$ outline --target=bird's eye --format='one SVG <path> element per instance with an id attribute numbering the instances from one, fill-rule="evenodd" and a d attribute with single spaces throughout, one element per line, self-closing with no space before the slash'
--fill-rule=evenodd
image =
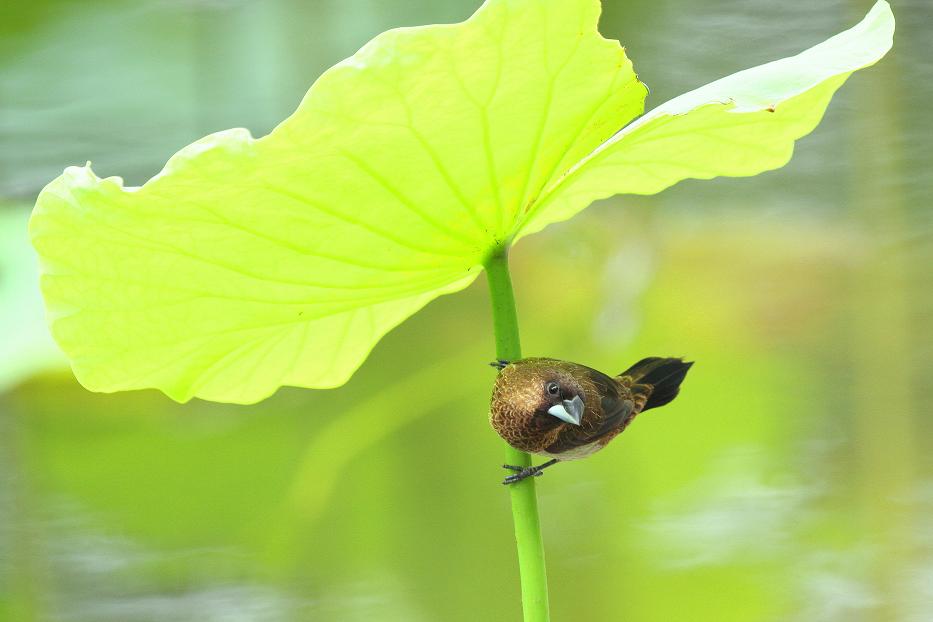
<path id="1" fill-rule="evenodd" d="M 549 382 L 546 386 L 546 390 L 550 395 L 555 396 L 559 394 L 559 387 L 557 383 L 553 382 Z"/>

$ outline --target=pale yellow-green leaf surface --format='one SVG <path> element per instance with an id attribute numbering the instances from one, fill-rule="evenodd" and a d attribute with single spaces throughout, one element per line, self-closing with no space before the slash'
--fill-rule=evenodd
<path id="1" fill-rule="evenodd" d="M 891 48 L 895 23 L 888 3 L 880 0 L 859 24 L 797 55 L 733 74 L 670 100 L 633 122 L 572 168 L 566 175 L 549 187 L 521 223 L 520 237 L 537 231 L 552 223 L 570 218 L 595 200 L 618 194 L 654 194 L 686 178 L 708 179 L 718 176 L 750 176 L 786 165 L 791 157 L 795 140 L 811 132 L 821 119 L 833 94 L 855 70 L 874 64 Z"/>
<path id="2" fill-rule="evenodd" d="M 379 35 L 352 57 L 330 69 L 311 88 L 294 114 L 267 136 L 255 140 L 246 130 L 228 130 L 207 137 L 179 151 L 158 175 L 139 188 L 124 188 L 120 177 L 100 179 L 88 167 L 68 169 L 40 193 L 29 229 L 42 263 L 42 287 L 53 335 L 68 356 L 79 380 L 91 390 L 110 391 L 155 387 L 181 402 L 192 397 L 243 403 L 259 401 L 281 386 L 330 387 L 344 383 L 385 333 L 437 296 L 469 286 L 492 251 L 549 224 L 572 216 L 596 199 L 619 193 L 655 193 L 683 178 L 750 175 L 785 164 L 796 139 L 814 129 L 833 93 L 852 71 L 877 61 L 890 47 L 894 18 L 881 0 L 860 25 L 800 55 L 730 76 L 673 100 L 629 125 L 642 112 L 645 93 L 619 43 L 602 38 L 597 31 L 599 0 L 488 0 L 467 22 L 394 30 Z"/>
<path id="3" fill-rule="evenodd" d="M 548 184 L 642 111 L 645 93 L 621 47 L 597 34 L 598 0 L 491 0 L 465 23 L 394 30 L 381 34 L 350 58 L 329 70 L 314 84 L 295 113 L 265 138 L 254 139 L 243 129 L 210 135 L 177 153 L 161 173 L 140 188 L 124 188 L 119 178 L 99 179 L 89 167 L 69 169 L 40 193 L 31 223 L 31 235 L 43 265 L 42 287 L 54 337 L 71 360 L 77 377 L 87 388 L 106 392 L 155 386 L 181 402 L 192 397 L 246 403 L 263 399 L 282 385 L 329 387 L 345 382 L 383 334 L 435 297 L 468 286 L 490 249 L 510 236 L 517 214 Z"/>

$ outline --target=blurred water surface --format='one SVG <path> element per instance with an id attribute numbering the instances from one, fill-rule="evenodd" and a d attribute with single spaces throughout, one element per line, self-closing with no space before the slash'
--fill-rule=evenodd
<path id="1" fill-rule="evenodd" d="M 260 405 L 175 404 L 154 391 L 102 396 L 79 388 L 45 339 L 24 228 L 26 213 L 39 189 L 66 166 L 93 160 L 96 172 L 142 184 L 175 150 L 212 131 L 240 125 L 261 136 L 292 111 L 315 77 L 385 28 L 464 19 L 476 3 L 426 0 L 34 2 L 6 5 L 0 25 L 0 258 L 0 615 L 2 621 L 187 621 L 515 620 L 520 607 L 507 495 L 498 484 L 503 447 L 485 422 L 493 349 L 483 279 L 463 294 L 442 298 L 388 336 L 348 386 L 332 391 L 284 390 Z M 698 361 L 678 401 L 639 420 L 608 452 L 549 471 L 539 484 L 555 620 L 672 620 L 927 621 L 933 618 L 933 318 L 933 142 L 933 67 L 929 55 L 933 4 L 895 1 L 898 29 L 894 51 L 879 66 L 851 78 L 787 168 L 752 179 L 685 182 L 656 197 L 615 197 L 521 244 L 512 255 L 526 352 L 575 360 L 613 371 L 649 354 L 682 354 Z M 751 0 L 604 0 L 603 33 L 622 40 L 651 93 L 649 106 L 723 75 L 801 50 L 854 23 L 870 6 L 862 0 L 793 4 Z"/>

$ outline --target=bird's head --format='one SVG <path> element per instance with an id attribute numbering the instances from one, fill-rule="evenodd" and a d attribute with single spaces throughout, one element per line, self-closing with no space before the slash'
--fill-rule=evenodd
<path id="1" fill-rule="evenodd" d="M 530 358 L 506 365 L 499 374 L 494 395 L 494 407 L 521 418 L 541 429 L 548 429 L 564 423 L 579 426 L 585 409 L 584 390 L 580 383 L 560 361 L 552 359 Z"/>

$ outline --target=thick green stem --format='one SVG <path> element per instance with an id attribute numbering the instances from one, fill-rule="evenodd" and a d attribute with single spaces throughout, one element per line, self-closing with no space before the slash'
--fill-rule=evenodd
<path id="1" fill-rule="evenodd" d="M 536 498 L 535 478 L 531 477 L 509 486 L 518 554 L 524 617 L 525 622 L 547 622 L 549 618 L 548 594 L 543 544 Z M 512 361 L 521 358 L 519 331 L 514 297 L 508 265 L 508 248 L 504 247 L 490 257 L 485 264 L 492 306 L 497 358 Z M 532 456 L 506 445 L 506 464 L 530 466 Z"/>

